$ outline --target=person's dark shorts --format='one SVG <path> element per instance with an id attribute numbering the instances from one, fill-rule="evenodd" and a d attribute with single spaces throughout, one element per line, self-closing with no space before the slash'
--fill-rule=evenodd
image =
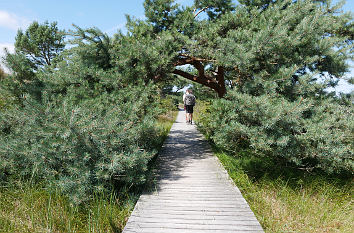
<path id="1" fill-rule="evenodd" d="M 193 113 L 193 107 L 195 106 L 191 105 L 185 105 L 186 109 L 185 107 L 186 111 L 186 113 Z"/>

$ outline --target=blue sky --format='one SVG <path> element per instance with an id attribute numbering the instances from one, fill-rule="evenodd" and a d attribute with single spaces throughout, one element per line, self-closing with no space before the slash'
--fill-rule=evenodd
<path id="1" fill-rule="evenodd" d="M 114 34 L 119 29 L 123 29 L 126 22 L 125 15 L 128 14 L 140 18 L 144 18 L 144 11 L 143 4 L 144 0 L 103 0 L 99 1 L 95 0 L 63 0 L 59 1 L 49 0 L 0 0 L 0 43 L 4 43 L 13 44 L 18 28 L 25 29 L 31 22 L 35 21 L 43 22 L 47 20 L 50 22 L 57 21 L 60 29 L 73 29 L 72 25 L 73 23 L 83 28 L 93 27 L 94 26 L 109 34 Z M 193 0 L 177 0 L 178 3 L 183 4 L 193 3 Z"/>
<path id="2" fill-rule="evenodd" d="M 57 21 L 60 29 L 73 29 L 72 25 L 73 23 L 83 28 L 96 27 L 112 36 L 118 29 L 124 29 L 126 14 L 140 18 L 144 18 L 144 11 L 143 4 L 144 0 L 102 0 L 100 1 L 94 0 L 21 0 L 0 0 L 0 56 L 2 56 L 4 46 L 13 52 L 15 37 L 18 29 L 21 28 L 25 30 L 31 22 L 36 21 L 41 23 L 47 20 L 50 22 Z M 354 0 L 347 0 L 347 3 L 343 6 L 344 11 L 350 11 L 354 13 Z M 335 90 L 347 92 L 354 89 L 354 87 L 350 87 L 342 84 Z M 194 0 L 177 0 L 177 2 L 183 5 L 190 5 Z M 354 76 L 354 66 L 348 76 Z M 337 0 L 332 2 L 339 2 Z"/>

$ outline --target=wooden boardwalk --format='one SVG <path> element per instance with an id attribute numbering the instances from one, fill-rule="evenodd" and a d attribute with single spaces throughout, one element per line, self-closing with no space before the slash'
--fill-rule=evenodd
<path id="1" fill-rule="evenodd" d="M 156 184 L 152 191 L 141 195 L 124 229 L 123 233 L 193 233 L 259 232 L 263 232 L 262 228 L 237 187 L 233 183 L 215 155 L 213 155 L 209 145 L 198 131 L 194 125 L 186 125 L 184 117 L 184 111 L 180 111 L 160 154 L 157 161 L 159 165 L 156 180 Z"/>

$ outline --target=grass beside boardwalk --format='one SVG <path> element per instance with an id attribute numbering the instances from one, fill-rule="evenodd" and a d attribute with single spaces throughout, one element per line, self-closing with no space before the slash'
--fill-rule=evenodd
<path id="1" fill-rule="evenodd" d="M 13 233 L 18 232 L 78 232 L 121 232 L 139 196 L 139 192 L 128 190 L 121 190 L 119 194 L 105 194 L 101 193 L 95 194 L 93 199 L 89 203 L 85 203 L 79 206 L 71 205 L 67 198 L 60 194 L 59 190 L 49 190 L 44 188 L 39 184 L 36 185 L 24 182 L 18 182 L 20 183 L 8 185 L 7 187 L 0 187 L 0 232 L 9 232 Z M 162 138 L 165 139 L 176 117 L 177 112 L 170 112 L 158 118 L 158 126 L 161 130 Z"/>
<path id="2" fill-rule="evenodd" d="M 57 191 L 46 190 L 39 185 L 19 184 L 8 187 L 2 187 L 0 193 L 0 232 L 120 232 L 125 223 L 126 219 L 136 200 L 136 196 L 127 193 L 116 196 L 113 194 L 107 196 L 103 194 L 96 194 L 92 201 L 79 206 L 72 206 L 67 199 Z"/>
<path id="3" fill-rule="evenodd" d="M 162 143 L 164 142 L 168 135 L 172 126 L 176 119 L 178 112 L 178 110 L 174 111 L 169 111 L 165 114 L 164 115 L 160 115 L 158 119 L 158 126 L 161 130 L 162 138 Z"/>
<path id="4" fill-rule="evenodd" d="M 347 232 L 351 232 L 354 228 L 353 201 L 353 183 L 351 179 L 330 177 L 323 175 L 307 173 L 302 171 L 297 171 L 292 168 L 278 168 L 270 161 L 249 157 L 236 157 L 222 152 L 214 148 L 215 153 L 239 188 L 266 232 Z"/>

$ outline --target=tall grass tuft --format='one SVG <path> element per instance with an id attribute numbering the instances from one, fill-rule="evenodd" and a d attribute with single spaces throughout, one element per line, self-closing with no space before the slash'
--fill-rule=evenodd
<path id="1" fill-rule="evenodd" d="M 353 180 L 349 177 L 330 177 L 324 174 L 318 174 L 301 171 L 290 167 L 282 169 L 277 167 L 276 163 L 270 160 L 260 159 L 244 153 L 238 156 L 227 154 L 214 147 L 215 153 L 224 166 L 235 183 L 239 188 L 266 232 L 274 233 L 279 232 L 350 232 L 354 229 L 353 201 Z"/>
<path id="2" fill-rule="evenodd" d="M 138 196 L 123 192 L 118 195 L 114 193 L 108 194 L 100 193 L 96 193 L 91 201 L 77 205 L 72 205 L 66 197 L 57 190 L 49 190 L 40 185 L 35 185 L 27 183 L 23 183 L 1 188 L 0 197 L 0 232 L 120 232 L 123 227 Z"/>

